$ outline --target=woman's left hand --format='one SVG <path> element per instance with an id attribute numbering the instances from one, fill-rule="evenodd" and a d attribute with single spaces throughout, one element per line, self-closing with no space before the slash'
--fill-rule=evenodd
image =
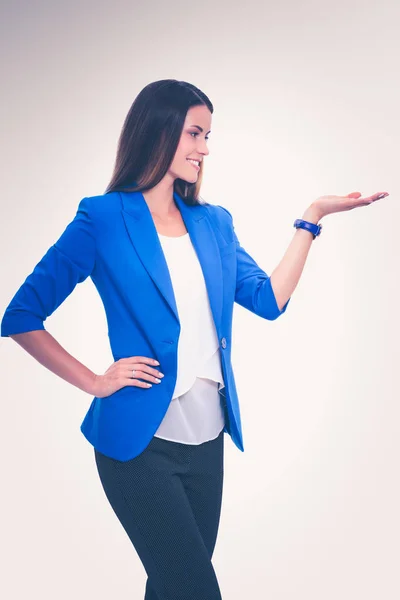
<path id="1" fill-rule="evenodd" d="M 361 192 L 353 192 L 344 197 L 342 196 L 328 195 L 320 197 L 312 203 L 313 208 L 319 216 L 321 218 L 329 214 L 339 212 L 351 210 L 358 207 L 368 205 L 376 201 L 389 195 L 389 192 L 378 192 L 368 197 L 362 197 Z"/>

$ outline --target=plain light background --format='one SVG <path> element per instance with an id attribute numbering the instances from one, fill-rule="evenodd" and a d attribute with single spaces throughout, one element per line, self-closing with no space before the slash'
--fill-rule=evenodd
<path id="1" fill-rule="evenodd" d="M 235 304 L 232 357 L 241 408 L 245 453 L 240 452 L 225 434 L 225 479 L 221 522 L 213 561 L 224 600 L 238 600 L 244 597 L 277 600 L 395 600 L 400 597 L 399 566 L 400 547 L 399 422 L 399 217 L 398 151 L 400 130 L 399 35 L 400 8 L 397 2 L 336 1 L 270 2 L 128 2 L 12 0 L 2 4 L 0 45 L 2 56 L 1 165 L 1 314 L 27 275 L 65 229 L 82 197 L 103 194 L 111 176 L 119 133 L 132 101 L 144 86 L 157 79 L 171 78 L 189 81 L 204 91 L 215 105 L 201 196 L 207 201 L 225 206 L 233 213 L 236 232 L 243 246 L 269 275 L 278 264 L 295 232 L 292 224 L 319 195 L 388 191 L 391 196 L 366 207 L 324 217 L 322 235 L 313 242 L 302 276 L 286 313 L 274 322 L 266 321 Z M 93 449 L 78 429 L 93 398 L 49 372 L 10 339 L 0 339 L 1 388 L 1 500 L 2 562 L 1 595 L 8 599 L 143 599 L 146 574 L 135 550 L 106 499 L 95 466 Z M 76 288 L 44 325 L 72 355 L 99 374 L 112 363 L 103 306 L 90 278 Z"/>

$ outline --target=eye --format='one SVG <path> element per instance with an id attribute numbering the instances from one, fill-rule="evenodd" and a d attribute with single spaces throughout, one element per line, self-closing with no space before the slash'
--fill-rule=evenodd
<path id="1" fill-rule="evenodd" d="M 193 135 L 195 136 L 199 135 L 199 132 L 189 132 L 189 135 Z M 206 140 L 207 140 L 210 138 L 206 136 L 205 139 Z"/>

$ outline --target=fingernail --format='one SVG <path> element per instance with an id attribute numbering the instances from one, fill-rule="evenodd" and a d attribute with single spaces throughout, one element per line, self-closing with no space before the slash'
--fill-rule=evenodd
<path id="1" fill-rule="evenodd" d="M 153 364 L 157 365 L 161 364 L 157 361 L 155 360 L 154 359 Z"/>

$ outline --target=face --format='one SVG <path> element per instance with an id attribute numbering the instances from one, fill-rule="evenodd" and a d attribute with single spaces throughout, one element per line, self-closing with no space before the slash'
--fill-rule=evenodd
<path id="1" fill-rule="evenodd" d="M 184 124 L 180 140 L 174 158 L 169 169 L 169 173 L 174 179 L 179 178 L 190 183 L 196 183 L 200 169 L 187 159 L 191 159 L 202 162 L 209 153 L 207 146 L 207 142 L 211 127 L 212 114 L 206 106 L 201 105 L 192 107 L 188 110 Z"/>

